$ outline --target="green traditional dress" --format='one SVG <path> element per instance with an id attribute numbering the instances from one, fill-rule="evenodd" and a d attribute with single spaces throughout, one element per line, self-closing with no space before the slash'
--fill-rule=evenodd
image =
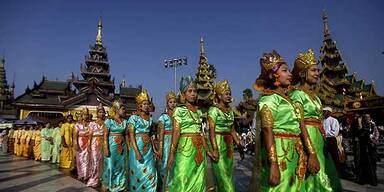
<path id="1" fill-rule="evenodd" d="M 41 131 L 41 135 L 42 139 L 41 144 L 41 160 L 44 161 L 49 161 L 51 157 L 52 153 L 52 147 L 50 141 L 47 139 L 50 137 L 52 137 L 52 130 L 48 128 L 43 128 Z"/>
<path id="2" fill-rule="evenodd" d="M 269 171 L 270 165 L 268 161 L 268 155 L 265 146 L 262 147 L 261 152 L 261 191 L 300 191 L 302 188 L 302 184 L 306 170 L 306 161 L 307 159 L 304 153 L 300 137 L 301 132 L 300 127 L 300 112 L 288 97 L 273 91 L 267 91 L 261 96 L 258 102 L 258 114 L 260 118 L 270 118 L 273 123 L 273 127 L 272 131 L 274 135 L 274 139 L 278 164 L 280 173 L 280 183 L 276 186 L 273 187 L 268 184 L 269 176 Z M 263 113 L 263 111 L 270 111 L 270 113 Z M 270 117 L 265 114 L 270 114 Z"/>
<path id="3" fill-rule="evenodd" d="M 176 192 L 182 192 L 186 191 L 195 192 L 202 192 L 206 191 L 206 154 L 200 129 L 202 121 L 201 122 L 202 113 L 199 109 L 195 112 L 190 110 L 185 106 L 181 106 L 176 108 L 173 114 L 174 120 L 178 123 L 178 127 L 175 126 L 174 129 L 180 129 L 180 136 L 175 154 L 173 172 L 171 175 L 172 184 L 169 191 Z"/>
<path id="4" fill-rule="evenodd" d="M 212 164 L 218 191 L 223 192 L 234 192 L 235 190 L 233 176 L 234 163 L 233 156 L 233 139 L 231 134 L 231 130 L 233 126 L 234 120 L 234 115 L 233 111 L 228 112 L 224 112 L 217 107 L 213 106 L 209 108 L 208 115 L 212 120 L 215 124 L 215 129 L 216 137 L 215 137 L 218 149 L 219 154 L 219 158 L 218 162 L 213 162 Z"/>
<path id="5" fill-rule="evenodd" d="M 295 102 L 300 104 L 304 111 L 304 120 L 305 126 L 309 135 L 313 147 L 317 155 L 318 160 L 320 164 L 320 168 L 319 172 L 315 175 L 308 173 L 303 186 L 305 191 L 333 191 L 332 186 L 339 186 L 335 190 L 341 186 L 338 178 L 337 177 L 330 182 L 330 180 L 326 172 L 326 163 L 324 155 L 324 138 L 323 136 L 325 133 L 322 127 L 322 121 L 321 123 L 322 115 L 322 105 L 320 100 L 315 94 L 302 90 L 298 89 L 293 91 L 289 94 L 291 99 Z M 331 182 L 335 184 L 331 185 Z"/>
<path id="6" fill-rule="evenodd" d="M 53 145 L 52 146 L 52 163 L 59 163 L 60 155 L 61 140 L 61 136 L 60 134 L 61 132 L 60 127 L 57 127 L 52 130 Z"/>

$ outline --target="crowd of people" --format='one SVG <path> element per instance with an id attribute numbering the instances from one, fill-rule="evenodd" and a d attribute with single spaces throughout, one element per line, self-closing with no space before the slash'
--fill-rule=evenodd
<path id="1" fill-rule="evenodd" d="M 157 122 L 157 127 L 153 128 L 154 123 L 151 114 L 151 99 L 145 90 L 136 96 L 137 111 L 127 118 L 124 105 L 118 100 L 114 101 L 107 114 L 101 103 L 97 108 L 97 119 L 92 122 L 88 109 L 84 109 L 74 122 L 72 115 L 68 115 L 65 123 L 57 125 L 53 130 L 51 125 L 17 128 L 8 132 L 8 153 L 59 164 L 59 168 L 76 170 L 78 179 L 93 187 L 99 187 L 104 191 L 235 191 L 233 172 L 234 168 L 234 148 L 243 149 L 247 143 L 239 137 L 235 129 L 235 115 L 230 106 L 232 99 L 229 82 L 225 80 L 215 84 L 213 105 L 208 108 L 205 115 L 197 105 L 197 86 L 193 78 L 189 76 L 181 79 L 179 96 L 170 91 L 165 97 L 166 109 Z M 300 53 L 296 59 L 291 73 L 285 60 L 275 51 L 263 55 L 260 60 L 261 72 L 254 85 L 255 89 L 262 92 L 257 102 L 254 133 L 248 136 L 260 141 L 261 145 L 253 145 L 256 156 L 249 190 L 253 191 L 342 191 L 339 176 L 340 161 L 337 140 L 340 124 L 331 116 L 332 108 L 323 106 L 315 91 L 319 73 L 318 63 L 311 49 L 304 53 Z M 359 157 L 369 162 L 360 161 L 359 175 L 364 175 L 374 167 L 367 169 L 363 166 L 371 166 L 372 159 L 365 157 L 372 152 L 372 145 L 365 144 L 375 137 L 374 125 L 369 120 L 363 121 L 356 119 L 361 128 Z M 207 163 L 211 163 L 215 183 L 211 186 L 207 181 Z"/>
<path id="2" fill-rule="evenodd" d="M 382 130 L 376 124 L 368 113 L 356 113 L 348 115 L 348 117 L 341 120 L 342 124 L 336 119 L 334 119 L 335 125 L 333 126 L 336 131 L 336 137 L 337 146 L 333 146 L 338 152 L 339 158 L 334 157 L 339 165 L 338 170 L 341 176 L 349 179 L 353 179 L 360 184 L 369 184 L 375 186 L 379 183 L 376 174 L 376 165 L 380 158 L 377 147 L 384 144 L 380 140 L 383 136 Z M 348 155 L 353 157 L 353 161 L 348 163 L 347 159 Z"/>

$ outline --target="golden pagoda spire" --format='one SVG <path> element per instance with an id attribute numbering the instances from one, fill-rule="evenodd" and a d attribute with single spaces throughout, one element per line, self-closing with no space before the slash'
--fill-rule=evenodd
<path id="1" fill-rule="evenodd" d="M 323 16 L 322 16 L 324 27 L 324 35 L 325 39 L 331 38 L 330 37 L 330 32 L 328 24 L 328 16 L 326 11 L 324 9 L 323 12 Z"/>
<path id="2" fill-rule="evenodd" d="M 204 41 L 203 37 L 201 37 L 200 42 L 200 55 L 205 55 Z"/>
<path id="3" fill-rule="evenodd" d="M 96 44 L 98 45 L 102 45 L 102 27 L 103 29 L 101 18 L 101 16 L 98 22 L 98 33 L 96 39 Z"/>

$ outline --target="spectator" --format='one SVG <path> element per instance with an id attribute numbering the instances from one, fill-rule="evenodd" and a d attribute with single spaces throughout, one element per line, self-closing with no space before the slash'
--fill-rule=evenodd
<path id="1" fill-rule="evenodd" d="M 373 186 L 377 186 L 376 165 L 377 158 L 376 157 L 376 145 L 378 141 L 379 135 L 378 129 L 375 124 L 372 120 L 369 114 L 364 114 L 362 122 L 361 127 L 358 132 L 359 148 L 358 158 L 359 164 L 357 168 L 356 175 L 356 182 L 362 185 L 368 183 Z"/>
<path id="2" fill-rule="evenodd" d="M 331 116 L 332 112 L 332 108 L 328 107 L 324 107 L 323 109 L 324 119 L 323 124 L 326 134 L 326 147 L 328 152 L 330 153 L 335 165 L 338 172 L 340 175 L 340 164 L 338 151 L 338 147 L 336 137 L 339 135 L 340 127 L 339 123 L 337 119 Z"/>

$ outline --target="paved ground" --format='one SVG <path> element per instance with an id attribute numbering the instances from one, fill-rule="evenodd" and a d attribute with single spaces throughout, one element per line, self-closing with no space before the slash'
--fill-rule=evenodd
<path id="1" fill-rule="evenodd" d="M 48 163 L 44 163 L 38 162 L 32 160 L 28 160 L 24 158 L 6 155 L 0 155 L 0 191 L 3 192 L 23 191 L 26 192 L 46 192 L 50 191 L 65 192 L 96 191 L 91 188 L 86 187 L 83 183 L 58 170 L 56 166 Z"/>
<path id="2" fill-rule="evenodd" d="M 235 174 L 236 188 L 237 192 L 246 192 L 248 189 L 249 183 L 252 173 L 251 174 L 253 156 L 248 155 L 247 154 L 245 159 L 242 162 L 237 152 L 236 154 L 235 169 Z M 379 185 L 375 187 L 368 185 L 360 185 L 351 181 L 345 180 L 341 180 L 343 188 L 343 191 L 348 192 L 383 192 L 384 190 L 384 159 L 382 159 L 381 162 L 378 162 L 377 167 L 377 174 Z"/>
<path id="3" fill-rule="evenodd" d="M 25 159 L 25 158 L 6 155 L 0 155 L 0 192 L 8 192 L 19 191 L 32 192 L 47 191 L 70 192 L 91 191 L 95 191 L 94 189 L 86 187 L 83 183 L 71 177 L 70 173 L 63 172 L 57 169 L 58 166 L 47 163 L 43 163 Z M 236 155 L 235 174 L 236 188 L 238 192 L 243 192 L 247 191 L 251 174 L 252 161 L 253 157 L 247 155 L 245 160 L 240 161 L 237 152 Z M 378 162 L 378 169 L 379 185 L 375 187 L 368 185 L 359 185 L 353 182 L 345 180 L 342 180 L 344 191 L 349 192 L 369 192 L 384 191 L 384 162 Z"/>

